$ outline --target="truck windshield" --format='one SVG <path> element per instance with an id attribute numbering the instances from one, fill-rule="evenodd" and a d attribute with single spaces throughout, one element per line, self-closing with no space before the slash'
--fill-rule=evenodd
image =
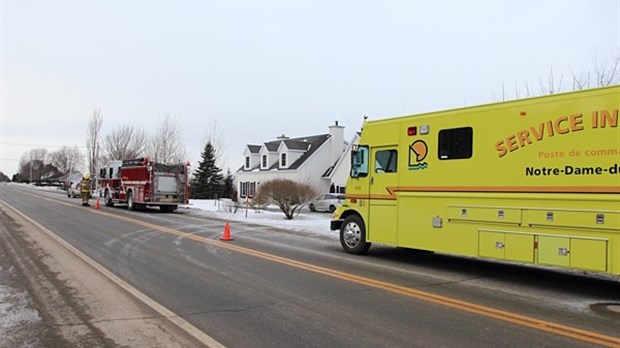
<path id="1" fill-rule="evenodd" d="M 351 170 L 350 174 L 352 178 L 362 177 L 367 176 L 368 172 L 368 155 L 369 153 L 368 146 L 364 145 L 359 145 L 353 148 L 351 155 Z"/>

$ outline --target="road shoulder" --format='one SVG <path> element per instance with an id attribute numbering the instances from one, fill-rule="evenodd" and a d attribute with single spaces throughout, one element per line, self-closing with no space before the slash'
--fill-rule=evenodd
<path id="1" fill-rule="evenodd" d="M 8 333 L 14 334 L 15 343 L 35 340 L 41 346 L 146 347 L 198 347 L 202 345 L 164 317 L 135 298 L 49 236 L 36 226 L 17 214 L 0 202 L 0 217 L 2 224 L 0 235 L 3 245 L 3 272 L 10 268 L 14 275 L 8 279 L 14 294 L 23 294 L 12 299 L 15 301 L 27 292 L 32 300 L 28 307 L 35 308 L 41 321 L 31 325 L 40 327 L 39 338 L 33 338 L 30 331 L 17 327 Z M 28 325 L 28 321 L 22 321 L 19 325 Z M 32 313 L 32 318 L 38 317 Z"/>

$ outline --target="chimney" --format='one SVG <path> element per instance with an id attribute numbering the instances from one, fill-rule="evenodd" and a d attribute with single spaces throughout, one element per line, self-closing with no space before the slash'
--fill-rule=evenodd
<path id="1" fill-rule="evenodd" d="M 329 129 L 329 133 L 331 141 L 330 142 L 330 166 L 336 163 L 336 162 L 340 157 L 345 149 L 344 138 L 344 127 L 339 125 L 338 121 L 336 120 L 334 125 L 328 127 Z"/>

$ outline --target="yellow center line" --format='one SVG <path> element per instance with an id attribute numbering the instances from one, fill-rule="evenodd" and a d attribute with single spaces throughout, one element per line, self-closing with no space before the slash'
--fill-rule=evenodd
<path id="1" fill-rule="evenodd" d="M 487 317 L 504 321 L 550 333 L 573 338 L 582 341 L 608 347 L 620 347 L 620 338 L 571 327 L 485 306 L 467 302 L 448 297 L 365 277 L 355 275 L 263 252 L 221 241 L 210 239 L 174 229 L 105 212 L 101 210 L 92 209 L 88 211 L 104 216 L 140 225 L 157 231 L 229 250 L 315 273 L 350 282 L 425 301 L 434 303 Z M 75 205 L 62 202 L 37 195 L 26 193 L 26 194 L 62 205 L 79 207 Z"/>

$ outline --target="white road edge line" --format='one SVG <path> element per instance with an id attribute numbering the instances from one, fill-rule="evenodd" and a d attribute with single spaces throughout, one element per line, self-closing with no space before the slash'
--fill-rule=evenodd
<path id="1" fill-rule="evenodd" d="M 225 348 L 225 346 L 177 315 L 173 312 L 149 297 L 123 280 L 94 260 L 61 238 L 53 232 L 27 216 L 10 205 L 6 202 L 0 199 L 0 203 L 6 206 L 45 233 L 51 238 L 105 276 L 113 282 L 152 309 L 176 325 L 181 329 L 186 332 L 200 342 L 208 347 L 215 348 Z"/>

